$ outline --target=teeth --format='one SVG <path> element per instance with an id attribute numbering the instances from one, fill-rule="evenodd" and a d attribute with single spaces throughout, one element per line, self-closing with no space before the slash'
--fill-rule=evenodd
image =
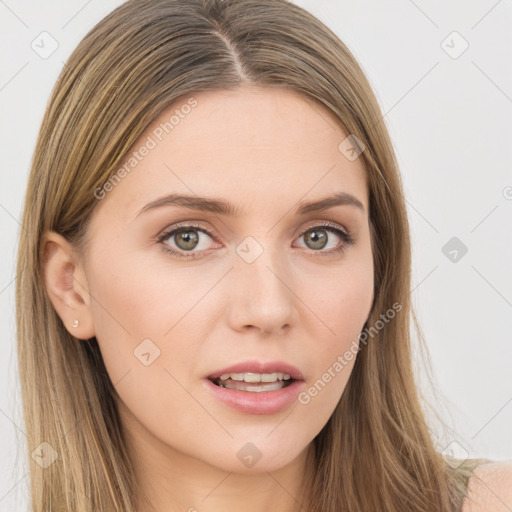
<path id="1" fill-rule="evenodd" d="M 240 391 L 251 392 L 257 392 L 272 391 L 281 389 L 288 385 L 283 381 L 278 381 L 266 383 L 247 383 L 243 381 L 235 381 L 230 379 L 224 380 L 226 381 L 221 381 L 218 385 L 224 388 Z"/>
<path id="2" fill-rule="evenodd" d="M 268 374 L 264 374 L 245 372 L 247 373 L 230 373 L 221 375 L 220 380 L 223 381 L 229 379 L 237 381 L 244 381 L 249 383 L 268 382 L 275 382 L 279 380 L 290 380 L 291 376 L 290 375 L 279 372 Z"/>

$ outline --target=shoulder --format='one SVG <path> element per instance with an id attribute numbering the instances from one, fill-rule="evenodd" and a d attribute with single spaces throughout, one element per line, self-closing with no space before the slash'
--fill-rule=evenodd
<path id="1" fill-rule="evenodd" d="M 475 468 L 469 480 L 467 490 L 467 496 L 464 500 L 461 512 L 510 512 L 512 509 L 512 460 L 481 464 Z"/>

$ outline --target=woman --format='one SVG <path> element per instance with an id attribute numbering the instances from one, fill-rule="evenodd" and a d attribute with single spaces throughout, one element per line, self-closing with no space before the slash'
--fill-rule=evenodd
<path id="1" fill-rule="evenodd" d="M 483 460 L 459 460 L 439 452 L 431 438 L 413 379 L 410 346 L 410 242 L 400 174 L 378 104 L 362 71 L 345 45 L 326 27 L 301 8 L 283 0 L 241 1 L 131 0 L 120 6 L 89 32 L 71 56 L 56 85 L 43 120 L 28 185 L 19 252 L 17 289 L 19 361 L 31 459 L 32 510 L 189 511 L 238 509 L 246 511 L 456 511 L 494 510 L 511 503 L 511 465 Z"/>

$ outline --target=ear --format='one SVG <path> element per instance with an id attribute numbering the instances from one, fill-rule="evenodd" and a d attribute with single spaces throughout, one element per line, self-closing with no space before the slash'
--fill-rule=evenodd
<path id="1" fill-rule="evenodd" d="M 88 289 L 88 285 L 84 269 L 72 246 L 64 236 L 52 231 L 44 233 L 41 244 L 41 252 L 45 286 L 50 299 L 56 311 L 70 334 L 79 339 L 88 339 L 95 336 L 91 305 L 91 299 Z M 74 327 L 75 320 L 78 320 L 78 326 Z"/>

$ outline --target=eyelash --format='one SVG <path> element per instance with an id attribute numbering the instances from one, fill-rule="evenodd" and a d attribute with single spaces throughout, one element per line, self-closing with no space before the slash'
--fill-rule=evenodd
<path id="1" fill-rule="evenodd" d="M 194 229 L 202 232 L 214 239 L 213 235 L 209 231 L 198 225 L 194 224 L 179 224 L 171 227 L 163 232 L 157 237 L 156 241 L 162 245 L 164 250 L 179 258 L 192 259 L 199 257 L 199 252 L 193 252 L 187 253 L 183 251 L 175 251 L 163 242 L 174 234 L 184 229 L 194 230 Z M 327 224 L 315 225 L 308 228 L 299 235 L 299 238 L 308 232 L 315 230 L 313 229 L 323 228 L 338 235 L 343 241 L 338 248 L 332 249 L 329 251 L 324 251 L 320 250 L 316 251 L 312 250 L 315 255 L 323 256 L 327 256 L 339 253 L 343 253 L 346 248 L 355 242 L 355 238 L 349 233 L 342 230 L 332 223 L 328 222 Z"/>

